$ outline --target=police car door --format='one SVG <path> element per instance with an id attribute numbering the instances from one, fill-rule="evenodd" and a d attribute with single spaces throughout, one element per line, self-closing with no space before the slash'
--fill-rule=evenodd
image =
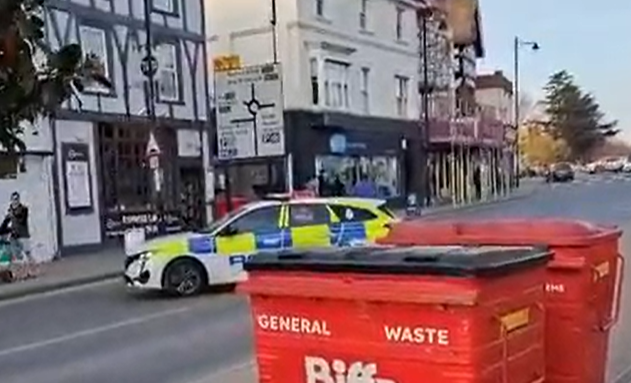
<path id="1" fill-rule="evenodd" d="M 293 203 L 288 205 L 288 217 L 287 222 L 291 232 L 291 237 L 293 248 L 304 248 L 330 246 L 330 238 L 329 225 L 331 222 L 331 215 L 329 210 L 325 204 L 321 203 L 305 204 L 297 203 Z"/>
<path id="2" fill-rule="evenodd" d="M 217 246 L 217 250 L 220 256 L 227 256 L 230 266 L 230 271 L 233 276 L 238 276 L 242 271 L 246 258 L 257 251 L 279 249 L 283 247 L 288 240 L 284 241 L 280 224 L 280 219 L 281 205 L 278 206 L 266 206 L 252 211 L 236 219 L 219 232 L 216 238 Z"/>
<path id="3" fill-rule="evenodd" d="M 364 244 L 371 241 L 374 236 L 376 215 L 368 210 L 356 207 L 332 204 L 328 205 L 336 217 L 335 222 L 330 225 L 332 245 L 337 246 L 356 246 Z"/>

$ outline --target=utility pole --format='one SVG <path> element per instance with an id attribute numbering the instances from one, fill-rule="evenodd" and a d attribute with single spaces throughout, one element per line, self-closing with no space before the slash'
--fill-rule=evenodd
<path id="1" fill-rule="evenodd" d="M 429 83 L 428 52 L 429 48 L 428 39 L 428 21 L 432 14 L 432 11 L 428 8 L 421 9 L 422 43 L 423 54 L 422 61 L 423 89 L 422 99 L 423 107 L 423 128 L 422 132 L 423 146 L 425 153 L 425 165 L 423 170 L 424 180 L 425 197 L 424 200 L 426 205 L 430 205 L 430 195 L 431 191 L 430 182 L 430 176 L 428 170 L 429 153 L 430 143 L 430 134 L 429 129 L 430 121 L 429 108 L 430 104 L 429 99 L 430 87 Z"/>
<path id="2" fill-rule="evenodd" d="M 520 88 L 519 83 L 519 56 L 520 40 L 516 35 L 513 42 L 514 76 L 514 90 L 513 94 L 514 110 L 514 125 L 516 130 L 515 137 L 515 147 L 514 151 L 515 155 L 514 159 L 515 163 L 514 169 L 515 173 L 515 187 L 519 187 L 520 182 L 519 177 L 521 169 L 520 158 L 521 157 L 519 141 L 520 108 L 519 95 Z"/>
<path id="3" fill-rule="evenodd" d="M 153 184 L 152 197 L 152 204 L 157 217 L 157 223 L 156 221 L 158 235 L 162 235 L 166 233 L 161 194 L 162 194 L 163 174 L 160 158 L 162 154 L 158 144 L 157 125 L 155 107 L 155 78 L 158 68 L 158 62 L 153 53 L 152 17 L 151 0 L 144 0 L 144 30 L 146 35 L 145 42 L 145 55 L 141 62 L 141 71 L 146 78 L 145 87 L 145 98 L 147 114 L 150 126 L 150 133 L 147 148 L 147 157 L 149 161 L 149 167 L 152 173 Z"/>
<path id="4" fill-rule="evenodd" d="M 514 90 L 513 94 L 514 110 L 514 124 L 516 131 L 515 147 L 514 151 L 515 155 L 515 187 L 519 187 L 520 181 L 520 157 L 521 155 L 519 145 L 519 126 L 521 119 L 520 112 L 520 62 L 519 51 L 522 46 L 529 46 L 534 52 L 540 49 L 539 43 L 532 41 L 523 41 L 516 35 L 513 42 L 514 77 Z"/>
<path id="5" fill-rule="evenodd" d="M 272 39 L 273 63 L 276 67 L 280 63 L 278 49 L 278 31 L 277 26 L 278 22 L 277 13 L 277 0 L 271 0 L 271 13 L 270 24 L 272 28 Z M 284 166 L 286 175 L 285 180 L 286 189 L 288 193 L 293 193 L 293 160 L 291 152 L 288 148 L 290 146 L 285 144 L 285 149 L 286 153 L 284 157 Z M 268 162 L 268 179 L 272 179 L 272 163 Z M 284 94 L 282 90 L 282 77 L 281 80 L 281 94 Z M 285 140 L 287 135 L 284 134 Z M 288 131 L 285 128 L 285 133 Z M 280 74 L 282 75 L 282 70 Z"/>
<path id="6" fill-rule="evenodd" d="M 278 63 L 278 46 L 277 48 L 278 43 L 277 22 L 277 4 L 276 0 L 271 0 L 271 14 L 270 23 L 272 27 L 272 39 L 273 59 L 273 63 L 276 64 Z"/>

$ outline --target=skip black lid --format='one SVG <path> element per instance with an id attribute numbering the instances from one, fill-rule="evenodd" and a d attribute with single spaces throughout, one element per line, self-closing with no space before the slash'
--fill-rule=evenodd
<path id="1" fill-rule="evenodd" d="M 501 275 L 544 264 L 550 260 L 552 254 L 546 247 L 509 247 L 487 246 L 417 246 L 407 247 L 385 246 L 370 246 L 366 247 L 330 248 L 303 250 L 288 249 L 276 252 L 261 252 L 250 258 L 244 265 L 245 271 L 268 271 L 272 272 L 293 271 L 300 271 L 330 273 L 399 274 L 459 276 L 461 277 Z"/>

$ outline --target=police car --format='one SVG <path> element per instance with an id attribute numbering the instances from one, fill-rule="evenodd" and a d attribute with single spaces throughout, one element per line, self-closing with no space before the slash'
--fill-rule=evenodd
<path id="1" fill-rule="evenodd" d="M 285 199 L 280 198 L 250 203 L 232 212 L 202 231 L 190 232 L 153 239 L 141 245 L 137 253 L 126 258 L 124 278 L 129 287 L 144 289 L 159 289 L 183 296 L 194 295 L 208 285 L 230 284 L 243 280 L 246 276 L 243 267 L 244 262 L 258 251 L 270 251 L 288 248 L 307 248 L 329 246 L 353 246 L 372 242 L 388 234 L 390 224 L 398 219 L 386 206 L 386 200 L 355 198 L 319 198 Z"/>

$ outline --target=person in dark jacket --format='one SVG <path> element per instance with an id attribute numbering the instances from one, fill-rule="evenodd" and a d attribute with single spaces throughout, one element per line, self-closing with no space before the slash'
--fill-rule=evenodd
<path id="1" fill-rule="evenodd" d="M 13 256 L 19 259 L 25 256 L 29 263 L 35 263 L 30 250 L 29 212 L 28 207 L 22 203 L 18 192 L 12 192 L 9 208 L 3 222 L 0 226 L 6 229 L 3 231 L 8 231 L 12 248 Z"/>

